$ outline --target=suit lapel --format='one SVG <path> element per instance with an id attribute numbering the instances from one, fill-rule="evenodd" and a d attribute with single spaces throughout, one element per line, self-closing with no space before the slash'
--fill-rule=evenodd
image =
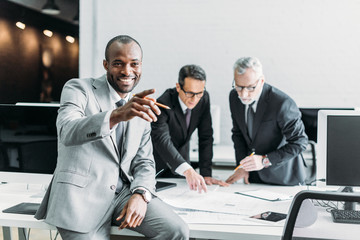
<path id="1" fill-rule="evenodd" d="M 179 95 L 175 94 L 172 96 L 172 100 L 173 106 L 171 107 L 175 110 L 174 111 L 176 118 L 182 129 L 185 137 L 186 135 L 187 137 L 187 129 L 188 131 L 186 124 L 185 116 L 183 112 L 179 102 L 178 96 Z M 191 123 L 191 119 L 190 120 L 190 125 Z M 193 116 L 190 117 L 192 118 Z"/>
<path id="2" fill-rule="evenodd" d="M 106 82 L 106 75 L 103 75 L 103 76 L 95 80 L 93 83 L 94 94 L 96 99 L 98 103 L 100 108 L 100 112 L 111 110 L 113 108 L 110 97 L 108 86 Z"/>
<path id="3" fill-rule="evenodd" d="M 265 112 L 267 108 L 268 102 L 268 91 L 269 89 L 267 85 L 265 83 L 263 89 L 263 90 L 261 95 L 257 106 L 256 111 L 254 122 L 253 133 L 253 139 L 257 138 L 256 137 L 257 132 L 264 116 Z"/>
<path id="4" fill-rule="evenodd" d="M 198 103 L 191 111 L 191 115 L 189 127 L 187 130 L 187 134 L 190 135 L 189 133 L 192 133 L 195 129 L 197 127 L 198 121 L 194 121 L 194 119 L 199 119 L 201 118 L 200 113 L 202 112 L 204 105 L 204 98 L 202 98 Z M 189 138 L 192 136 L 186 136 Z M 186 122 L 185 120 L 185 124 L 186 126 Z"/>
<path id="5" fill-rule="evenodd" d="M 248 143 L 248 145 L 250 144 L 252 140 L 250 139 L 248 134 L 247 127 L 245 120 L 245 105 L 241 103 L 240 99 L 238 97 L 237 100 L 238 101 L 240 102 L 239 116 L 239 120 L 240 124 L 239 124 L 241 132 L 242 130 L 243 135 Z"/>
<path id="6" fill-rule="evenodd" d="M 93 82 L 93 91 L 96 99 L 99 105 L 100 111 L 101 112 L 108 111 L 113 109 L 113 103 L 111 102 L 110 95 L 107 83 L 106 75 L 103 75 L 103 76 L 97 79 Z M 119 163 L 119 152 L 118 147 L 116 141 L 116 131 L 113 131 L 111 135 L 110 136 L 111 139 L 115 149 L 118 156 L 117 160 Z M 126 130 L 126 124 L 125 126 L 125 132 Z"/>

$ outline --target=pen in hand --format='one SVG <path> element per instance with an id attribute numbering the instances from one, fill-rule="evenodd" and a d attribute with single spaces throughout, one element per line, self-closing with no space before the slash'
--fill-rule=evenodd
<path id="1" fill-rule="evenodd" d="M 166 105 L 156 102 L 156 100 L 152 98 L 144 97 L 144 99 L 153 101 L 155 105 L 156 105 L 163 108 L 168 109 L 172 109 Z"/>
<path id="2" fill-rule="evenodd" d="M 167 109 L 172 109 L 166 105 L 156 102 L 156 100 L 152 98 L 147 97 L 143 97 L 144 99 L 149 100 L 153 102 L 154 102 L 154 104 L 160 107 Z M 132 95 L 135 96 L 135 94 Z"/>
<path id="3" fill-rule="evenodd" d="M 240 168 L 242 168 L 242 164 L 240 164 L 233 170 L 235 171 L 239 169 Z M 254 155 L 255 153 L 256 152 L 252 152 L 249 156 L 250 157 Z"/>

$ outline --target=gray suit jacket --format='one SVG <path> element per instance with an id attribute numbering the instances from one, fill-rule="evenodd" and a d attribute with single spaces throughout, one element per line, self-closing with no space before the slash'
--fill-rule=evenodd
<path id="1" fill-rule="evenodd" d="M 284 185 L 296 185 L 304 182 L 306 177 L 305 168 L 305 163 L 301 153 L 306 147 L 308 141 L 301 118 L 301 113 L 293 100 L 287 95 L 281 91 L 265 83 L 257 105 L 253 128 L 253 140 L 248 137 L 244 114 L 245 112 L 245 106 L 241 102 L 235 89 L 230 92 L 230 107 L 233 124 L 232 137 L 234 144 L 237 165 L 245 157 L 255 150 L 256 154 L 263 155 L 267 154 L 273 165 L 271 167 L 262 169 L 258 173 L 261 180 L 268 183 Z"/>
<path id="2" fill-rule="evenodd" d="M 97 224 L 109 207 L 113 199 L 119 175 L 119 164 L 130 184 L 130 189 L 142 186 L 154 193 L 155 189 L 155 166 L 152 153 L 152 145 L 150 135 L 151 128 L 149 123 L 137 117 L 127 122 L 125 133 L 123 137 L 122 155 L 120 158 L 116 143 L 115 131 L 110 132 L 109 121 L 104 117 L 111 110 L 114 103 L 110 101 L 109 89 L 105 75 L 97 79 L 72 79 L 65 84 L 61 98 L 61 104 L 57 120 L 58 144 L 58 159 L 52 182 L 35 217 L 40 220 L 44 218 L 47 223 L 66 229 L 79 232 L 88 232 Z"/>

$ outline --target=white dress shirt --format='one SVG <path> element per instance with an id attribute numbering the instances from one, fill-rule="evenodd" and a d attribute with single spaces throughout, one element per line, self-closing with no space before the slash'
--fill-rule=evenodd
<path id="1" fill-rule="evenodd" d="M 179 174 L 180 175 L 184 176 L 184 172 L 189 169 L 192 168 L 191 165 L 186 162 L 185 162 L 181 164 L 175 169 L 175 172 Z M 182 101 L 179 96 L 178 99 L 182 110 L 185 115 L 187 108 L 187 107 Z"/>

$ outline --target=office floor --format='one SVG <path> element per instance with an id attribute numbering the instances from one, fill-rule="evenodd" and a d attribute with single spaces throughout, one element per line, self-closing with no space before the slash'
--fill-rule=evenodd
<path id="1" fill-rule="evenodd" d="M 46 230 L 35 229 L 31 229 L 30 235 L 29 236 L 29 240 L 47 240 L 54 239 L 56 234 L 56 231 L 52 231 L 52 239 L 50 236 L 50 231 Z M 11 228 L 12 239 L 15 240 L 19 239 L 18 238 L 18 232 L 16 228 Z M 3 240 L 3 235 L 2 228 L 0 228 L 0 240 Z M 55 239 L 60 240 L 61 240 L 61 237 L 59 236 Z"/>

